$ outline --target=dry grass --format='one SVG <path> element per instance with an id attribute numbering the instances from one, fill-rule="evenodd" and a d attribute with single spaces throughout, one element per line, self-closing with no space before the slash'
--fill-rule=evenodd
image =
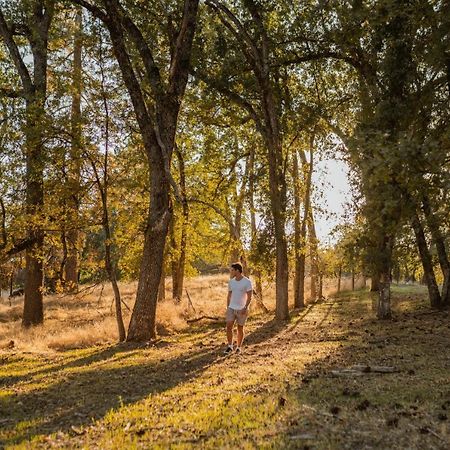
<path id="1" fill-rule="evenodd" d="M 21 351 L 40 352 L 78 348 L 114 343 L 118 337 L 113 304 L 113 292 L 109 283 L 91 288 L 82 287 L 78 295 L 49 295 L 44 298 L 45 318 L 44 325 L 25 330 L 21 328 L 21 320 L 23 304 L 23 297 L 13 298 L 11 302 L 3 297 L 0 303 L 0 348 L 7 348 L 14 341 L 14 347 Z M 191 306 L 185 293 L 180 303 L 176 304 L 171 299 L 171 279 L 166 279 L 166 300 L 159 303 L 157 313 L 157 329 L 159 334 L 164 335 L 184 330 L 188 326 L 187 319 L 204 315 L 223 317 L 228 278 L 227 274 L 198 277 L 186 280 L 185 287 L 192 301 L 194 310 Z M 137 286 L 137 282 L 120 285 L 121 297 L 129 308 L 133 308 Z M 263 287 L 263 298 L 265 304 L 272 312 L 275 308 L 275 288 L 273 283 L 266 282 Z M 336 281 L 327 279 L 324 284 L 324 293 L 326 297 L 336 292 Z M 130 317 L 130 311 L 123 306 L 124 321 L 127 328 Z M 343 280 L 342 290 L 350 289 L 350 280 Z M 254 301 L 254 313 L 258 312 Z M 291 302 L 293 296 L 290 291 Z"/>

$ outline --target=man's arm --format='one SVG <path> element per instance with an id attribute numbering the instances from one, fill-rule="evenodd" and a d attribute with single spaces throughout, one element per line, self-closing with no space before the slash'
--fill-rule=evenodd
<path id="1" fill-rule="evenodd" d="M 252 297 L 252 290 L 251 290 L 247 292 L 247 299 L 246 303 L 245 308 L 249 308 L 248 307 L 251 301 Z"/>

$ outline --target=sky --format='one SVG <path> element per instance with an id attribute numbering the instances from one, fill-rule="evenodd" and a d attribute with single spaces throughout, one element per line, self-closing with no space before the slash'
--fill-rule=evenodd
<path id="1" fill-rule="evenodd" d="M 313 202 L 325 211 L 315 214 L 316 232 L 319 239 L 324 245 L 333 243 L 336 240 L 331 236 L 331 232 L 336 225 L 343 221 L 343 216 L 348 209 L 345 205 L 351 198 L 351 191 L 348 177 L 349 167 L 343 160 L 325 159 L 316 163 L 316 169 L 313 174 L 313 185 L 315 190 L 313 196 Z M 320 190 L 323 190 L 323 197 L 319 195 Z"/>

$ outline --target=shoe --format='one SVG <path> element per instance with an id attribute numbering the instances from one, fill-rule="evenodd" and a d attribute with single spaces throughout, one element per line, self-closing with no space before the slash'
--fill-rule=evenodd
<path id="1" fill-rule="evenodd" d="M 241 354 L 241 352 L 242 352 L 240 347 L 237 347 L 235 351 L 236 354 Z"/>
<path id="2" fill-rule="evenodd" d="M 233 347 L 229 345 L 228 345 L 224 352 L 224 354 L 229 354 L 233 352 Z"/>

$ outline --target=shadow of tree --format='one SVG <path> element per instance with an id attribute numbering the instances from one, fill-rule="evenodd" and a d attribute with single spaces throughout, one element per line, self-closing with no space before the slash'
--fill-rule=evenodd
<path id="1" fill-rule="evenodd" d="M 49 434 L 59 431 L 68 432 L 72 426 L 85 426 L 102 417 L 113 409 L 138 402 L 150 396 L 169 390 L 198 376 L 214 364 L 219 364 L 229 358 L 222 356 L 223 347 L 194 349 L 186 354 L 165 360 L 163 351 L 144 364 L 135 364 L 130 358 L 143 350 L 126 344 L 122 344 L 100 350 L 92 354 L 46 369 L 33 372 L 22 378 L 12 377 L 8 380 L 9 385 L 31 379 L 38 374 L 51 374 L 73 368 L 59 377 L 58 381 L 43 388 L 14 396 L 12 400 L 2 406 L 8 408 L 8 415 L 13 418 L 4 424 L 8 438 L 0 442 L 0 447 L 19 443 L 29 439 L 36 435 Z M 247 335 L 247 345 L 255 345 L 277 334 L 286 327 L 288 323 L 279 324 L 272 320 L 263 324 Z M 16 427 L 21 422 L 34 425 L 21 427 L 19 433 Z"/>

